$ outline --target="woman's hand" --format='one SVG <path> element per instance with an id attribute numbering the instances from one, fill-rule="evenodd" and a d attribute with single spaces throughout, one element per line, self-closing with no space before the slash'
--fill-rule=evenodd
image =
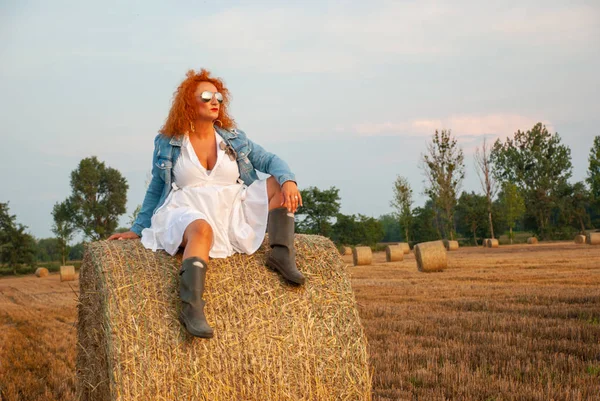
<path id="1" fill-rule="evenodd" d="M 131 231 L 126 231 L 128 232 L 120 233 L 116 233 L 112 235 L 107 239 L 110 240 L 114 240 L 119 239 L 117 240 L 130 239 L 135 239 L 140 237 L 135 233 Z"/>
<path id="2" fill-rule="evenodd" d="M 286 181 L 282 186 L 282 206 L 286 207 L 290 213 L 295 213 L 298 207 L 302 205 L 302 198 L 297 186 L 297 184 L 293 181 Z"/>

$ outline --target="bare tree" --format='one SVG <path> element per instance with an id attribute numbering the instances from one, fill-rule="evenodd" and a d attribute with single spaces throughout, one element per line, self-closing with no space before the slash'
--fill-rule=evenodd
<path id="1" fill-rule="evenodd" d="M 412 190 L 408 181 L 405 177 L 397 176 L 397 177 L 394 183 L 394 195 L 390 205 L 396 209 L 396 214 L 405 234 L 405 241 L 409 242 L 409 231 L 412 221 L 412 214 L 411 209 L 413 201 L 412 196 Z"/>
<path id="2" fill-rule="evenodd" d="M 450 130 L 436 130 L 431 142 L 427 146 L 427 153 L 422 155 L 420 166 L 429 184 L 424 191 L 430 197 L 443 213 L 443 217 L 445 225 L 444 236 L 453 240 L 455 231 L 454 218 L 454 211 L 457 201 L 457 195 L 465 175 L 464 164 L 464 155 L 462 150 L 458 145 L 457 141 L 452 135 Z"/>
<path id="3" fill-rule="evenodd" d="M 475 153 L 474 157 L 476 165 L 476 171 L 478 176 L 487 200 L 487 209 L 491 238 L 495 238 L 494 234 L 492 210 L 492 203 L 497 193 L 498 187 L 497 189 L 496 181 L 492 174 L 492 167 L 491 154 L 492 146 L 487 144 L 486 138 L 485 137 L 481 148 L 477 147 Z"/>

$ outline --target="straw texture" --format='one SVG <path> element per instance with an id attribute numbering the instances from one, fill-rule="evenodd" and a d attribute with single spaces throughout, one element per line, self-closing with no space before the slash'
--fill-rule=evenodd
<path id="1" fill-rule="evenodd" d="M 538 239 L 535 237 L 531 237 L 527 238 L 527 244 L 538 244 Z"/>
<path id="2" fill-rule="evenodd" d="M 410 247 L 408 243 L 399 243 L 398 245 L 402 247 L 404 254 L 409 254 L 410 252 Z"/>
<path id="3" fill-rule="evenodd" d="M 370 265 L 372 262 L 372 251 L 370 247 L 364 247 L 366 246 L 358 247 L 358 246 L 353 249 L 353 266 L 364 265 Z"/>
<path id="4" fill-rule="evenodd" d="M 319 236 L 296 235 L 297 265 L 308 280 L 303 287 L 289 286 L 279 275 L 264 266 L 267 243 L 253 255 L 238 255 L 209 262 L 205 294 L 207 319 L 215 331 L 215 338 L 208 340 L 193 338 L 182 329 L 177 319 L 179 309 L 178 288 L 180 256 L 172 257 L 162 251 L 154 253 L 143 248 L 139 240 L 94 242 L 87 247 L 80 273 L 77 374 L 79 400 L 86 401 L 242 400 L 246 401 L 325 400 L 371 400 L 371 380 L 368 363 L 366 338 L 360 322 L 346 267 L 332 241 Z"/>
<path id="5" fill-rule="evenodd" d="M 600 232 L 594 232 L 592 233 L 588 233 L 587 236 L 586 243 L 590 245 L 600 245 Z"/>
<path id="6" fill-rule="evenodd" d="M 424 272 L 430 272 L 441 271 L 447 267 L 447 258 L 446 249 L 442 241 L 432 241 L 415 245 L 414 250 L 418 270 Z"/>
<path id="7" fill-rule="evenodd" d="M 74 266 L 60 266 L 60 281 L 74 281 L 75 279 L 75 270 Z"/>
<path id="8" fill-rule="evenodd" d="M 45 277 L 49 275 L 49 272 L 47 268 L 46 268 L 41 267 L 36 269 L 35 274 L 38 278 L 43 277 Z"/>
<path id="9" fill-rule="evenodd" d="M 386 253 L 386 262 L 403 261 L 404 253 L 404 248 L 399 245 L 387 245 L 385 249 Z"/>
<path id="10" fill-rule="evenodd" d="M 576 235 L 574 239 L 574 242 L 577 244 L 585 244 L 586 242 L 586 236 L 584 235 Z"/>
<path id="11" fill-rule="evenodd" d="M 443 239 L 444 247 L 445 247 L 447 251 L 455 251 L 459 249 L 459 245 L 458 241 L 444 240 Z"/>

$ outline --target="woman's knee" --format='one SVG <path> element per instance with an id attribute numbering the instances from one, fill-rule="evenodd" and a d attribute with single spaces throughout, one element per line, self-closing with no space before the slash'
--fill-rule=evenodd
<path id="1" fill-rule="evenodd" d="M 267 179 L 267 186 L 268 198 L 271 199 L 275 196 L 280 194 L 281 190 L 281 188 L 275 177 L 272 176 Z"/>
<path id="2" fill-rule="evenodd" d="M 184 234 L 184 238 L 186 243 L 192 240 L 203 240 L 212 241 L 213 236 L 213 232 L 212 228 L 209 223 L 205 220 L 196 220 L 191 223 L 187 227 Z"/>

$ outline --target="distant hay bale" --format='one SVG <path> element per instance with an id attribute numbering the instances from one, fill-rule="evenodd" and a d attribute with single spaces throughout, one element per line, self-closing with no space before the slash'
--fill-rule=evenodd
<path id="1" fill-rule="evenodd" d="M 405 242 L 397 244 L 402 247 L 404 254 L 409 254 L 410 252 L 410 247 L 408 243 Z"/>
<path id="2" fill-rule="evenodd" d="M 535 237 L 531 237 L 527 238 L 527 244 L 538 244 L 538 239 Z"/>
<path id="3" fill-rule="evenodd" d="M 574 239 L 574 242 L 577 244 L 585 244 L 586 242 L 586 235 L 576 235 Z"/>
<path id="4" fill-rule="evenodd" d="M 75 279 L 75 270 L 74 266 L 60 266 L 60 281 L 74 281 Z"/>
<path id="5" fill-rule="evenodd" d="M 387 245 L 385 249 L 386 251 L 386 262 L 403 261 L 404 253 L 404 249 L 402 246 L 398 245 Z"/>
<path id="6" fill-rule="evenodd" d="M 600 245 L 600 232 L 592 232 L 594 233 L 589 233 L 587 234 L 586 243 L 590 245 Z"/>
<path id="7" fill-rule="evenodd" d="M 38 278 L 45 277 L 49 275 L 49 272 L 47 268 L 46 268 L 41 267 L 36 269 L 35 274 Z"/>
<path id="8" fill-rule="evenodd" d="M 353 249 L 353 266 L 366 265 L 370 265 L 372 262 L 372 251 L 370 247 L 362 246 L 358 246 Z"/>
<path id="9" fill-rule="evenodd" d="M 441 271 L 447 267 L 447 260 L 446 249 L 442 241 L 433 241 L 429 242 L 426 242 L 415 245 L 414 250 L 418 270 L 424 272 L 430 272 Z"/>
<path id="10" fill-rule="evenodd" d="M 210 341 L 189 336 L 177 320 L 180 307 L 178 283 L 181 253 L 173 257 L 161 251 L 155 253 L 144 248 L 138 240 L 94 242 L 88 245 L 80 271 L 80 291 L 78 311 L 77 399 L 83 401 L 209 400 L 282 401 L 301 400 L 371 400 L 371 379 L 368 362 L 366 337 L 360 320 L 346 266 L 332 241 L 319 236 L 296 235 L 297 265 L 307 278 L 304 286 L 292 286 L 264 265 L 268 244 L 251 256 L 237 254 L 226 259 L 214 259 L 209 262 L 205 294 L 207 319 L 216 333 Z"/>
<path id="11" fill-rule="evenodd" d="M 348 246 L 342 246 L 341 250 L 341 254 L 345 256 L 348 255 L 352 255 L 352 248 Z"/>
<path id="12" fill-rule="evenodd" d="M 490 239 L 488 238 L 487 238 L 483 240 L 482 245 L 482 246 L 486 248 L 489 247 L 489 243 Z"/>
<path id="13" fill-rule="evenodd" d="M 459 245 L 458 241 L 448 240 L 443 240 L 444 247 L 445 247 L 447 251 L 454 251 L 459 249 Z"/>
<path id="14" fill-rule="evenodd" d="M 498 239 L 494 239 L 496 238 L 492 239 L 488 239 L 487 242 L 487 247 L 490 248 L 497 248 L 499 247 L 499 243 Z"/>

